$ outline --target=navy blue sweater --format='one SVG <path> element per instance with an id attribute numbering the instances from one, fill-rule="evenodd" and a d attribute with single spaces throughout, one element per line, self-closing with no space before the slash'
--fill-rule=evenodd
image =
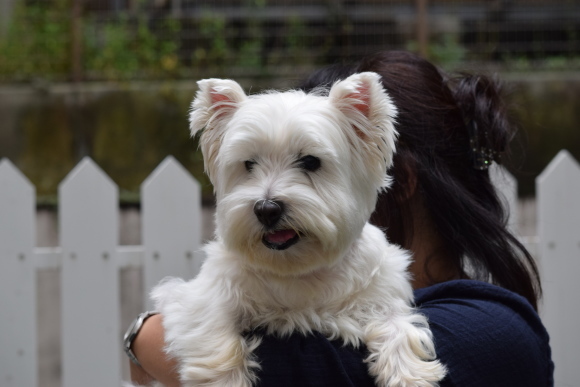
<path id="1" fill-rule="evenodd" d="M 415 291 L 415 302 L 420 311 L 427 316 L 434 336 L 438 358 L 448 367 L 448 376 L 440 383 L 440 387 L 536 387 L 553 386 L 553 366 L 547 333 L 535 311 L 525 299 L 505 289 L 482 282 L 458 279 Z M 306 337 L 298 334 L 282 339 L 266 335 L 256 352 L 262 368 L 258 373 L 260 387 L 294 387 L 321 386 L 344 387 L 370 387 L 374 385 L 363 360 L 366 354 L 365 348 L 356 349 L 343 346 L 340 341 L 329 341 L 318 333 Z"/>

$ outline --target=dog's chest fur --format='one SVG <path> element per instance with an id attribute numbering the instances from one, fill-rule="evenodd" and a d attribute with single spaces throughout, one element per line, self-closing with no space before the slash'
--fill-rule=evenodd
<path id="1" fill-rule="evenodd" d="M 385 241 L 381 231 L 368 223 L 359 238 L 345 256 L 332 266 L 323 268 L 307 275 L 295 276 L 277 276 L 240 265 L 239 257 L 234 253 L 228 253 L 224 246 L 219 246 L 221 253 L 215 257 L 222 264 L 230 267 L 231 276 L 228 280 L 233 292 L 239 295 L 239 313 L 235 317 L 239 322 L 241 331 L 251 331 L 260 327 L 272 334 L 285 335 L 295 331 L 306 334 L 313 331 L 318 331 L 329 337 L 343 339 L 345 343 L 357 345 L 364 339 L 364 326 L 372 315 L 380 314 L 387 318 L 389 314 L 389 298 L 402 298 L 408 301 L 411 297 L 411 291 L 404 270 L 410 260 L 408 254 L 396 246 L 390 245 Z M 216 243 L 210 250 L 216 249 L 220 243 Z M 238 270 L 233 270 L 231 266 L 238 266 Z"/>

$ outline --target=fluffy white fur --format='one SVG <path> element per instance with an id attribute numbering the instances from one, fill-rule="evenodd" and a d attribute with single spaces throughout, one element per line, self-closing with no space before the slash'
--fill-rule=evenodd
<path id="1" fill-rule="evenodd" d="M 235 81 L 212 79 L 200 81 L 190 117 L 192 136 L 203 129 L 200 141 L 206 168 L 216 192 L 216 239 L 205 247 L 207 258 L 198 276 L 190 282 L 169 278 L 154 290 L 152 296 L 163 317 L 168 354 L 179 360 L 179 375 L 184 386 L 251 386 L 256 379 L 255 372 L 259 365 L 251 353 L 259 344 L 260 338 L 244 339 L 242 332 L 263 326 L 271 334 L 284 335 L 297 331 L 306 334 L 314 330 L 354 346 L 365 343 L 371 353 L 367 359 L 369 370 L 379 386 L 435 386 L 445 373 L 445 368 L 436 360 L 432 336 L 425 318 L 412 308 L 412 289 L 408 280 L 409 254 L 396 246 L 388 244 L 382 232 L 367 222 L 374 208 L 378 192 L 389 184 L 386 174 L 395 150 L 395 108 L 382 88 L 377 73 L 360 73 L 336 83 L 325 97 L 322 93 L 306 94 L 300 91 L 276 92 L 247 96 Z M 260 223 L 254 212 L 254 203 L 266 199 L 283 203 L 284 212 L 273 230 L 293 230 L 299 235 L 298 242 L 283 250 L 270 249 L 262 242 L 264 235 L 272 230 Z M 303 168 L 301 161 L 305 155 L 320 159 L 320 168 L 313 171 Z"/>

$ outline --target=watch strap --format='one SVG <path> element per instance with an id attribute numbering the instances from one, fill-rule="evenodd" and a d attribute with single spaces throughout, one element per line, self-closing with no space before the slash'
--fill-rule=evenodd
<path id="1" fill-rule="evenodd" d="M 139 314 L 137 317 L 130 325 L 124 336 L 123 347 L 125 352 L 132 362 L 141 368 L 141 365 L 132 350 L 132 344 L 134 340 L 138 334 L 144 322 L 150 317 L 160 313 L 156 311 L 149 311 Z"/>

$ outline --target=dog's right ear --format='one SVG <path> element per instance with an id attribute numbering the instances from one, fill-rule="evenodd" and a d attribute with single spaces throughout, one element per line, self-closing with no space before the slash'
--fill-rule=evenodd
<path id="1" fill-rule="evenodd" d="M 348 132 L 357 152 L 366 158 L 367 174 L 372 171 L 377 183 L 384 188 L 389 187 L 390 179 L 386 172 L 392 163 L 395 150 L 395 143 L 397 132 L 394 126 L 397 110 L 389 95 L 383 88 L 380 75 L 372 72 L 355 73 L 344 80 L 335 83 L 330 90 L 329 97 L 331 102 L 350 122 L 352 130 Z"/>
<path id="2" fill-rule="evenodd" d="M 191 136 L 195 136 L 201 129 L 205 129 L 200 139 L 200 146 L 203 154 L 205 170 L 214 185 L 213 176 L 215 176 L 216 160 L 219 150 L 222 136 L 226 125 L 240 105 L 247 97 L 240 85 L 236 82 L 232 80 L 212 79 L 206 79 L 198 82 L 199 89 L 191 106 L 191 111 L 189 116 Z"/>
<path id="3" fill-rule="evenodd" d="M 199 89 L 192 103 L 189 117 L 190 125 L 190 129 L 192 137 L 198 132 L 204 128 L 208 130 L 220 127 L 237 109 L 240 103 L 247 99 L 247 97 L 240 85 L 236 82 L 232 80 L 214 79 L 206 79 L 197 82 Z"/>

